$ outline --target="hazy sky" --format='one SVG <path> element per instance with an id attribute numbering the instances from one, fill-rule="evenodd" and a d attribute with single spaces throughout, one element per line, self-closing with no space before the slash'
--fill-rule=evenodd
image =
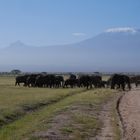
<path id="1" fill-rule="evenodd" d="M 6 46 L 15 41 L 20 40 L 26 44 L 37 45 L 37 46 L 42 45 L 49 45 L 69 43 L 77 42 L 96 35 L 108 28 L 117 27 L 131 27 L 140 28 L 140 15 L 139 17 L 140 9 L 140 0 L 0 0 L 0 47 Z"/>

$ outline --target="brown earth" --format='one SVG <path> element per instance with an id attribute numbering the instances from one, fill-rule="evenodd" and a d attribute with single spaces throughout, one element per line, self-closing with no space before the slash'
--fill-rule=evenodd
<path id="1" fill-rule="evenodd" d="M 114 101 L 116 105 L 118 98 L 115 99 L 114 97 L 114 100 L 112 100 L 108 102 L 104 105 L 103 106 L 103 107 L 99 115 L 100 120 L 102 120 L 103 124 L 102 129 L 101 127 L 101 132 L 96 136 L 95 140 L 114 140 L 115 134 L 114 135 L 114 130 L 112 129 L 114 129 L 111 121 L 112 117 L 112 106 L 114 105 Z"/>
<path id="2" fill-rule="evenodd" d="M 112 123 L 112 109 L 115 104 L 119 103 L 118 106 L 118 114 L 117 114 L 120 118 L 122 125 L 117 124 L 123 132 L 123 137 L 118 139 L 127 140 L 140 140 L 140 88 L 133 88 L 132 90 L 121 94 L 114 96 L 114 99 L 111 100 L 106 103 L 102 104 L 101 108 L 96 107 L 90 104 L 84 105 L 80 104 L 78 105 L 74 105 L 70 106 L 67 110 L 60 112 L 58 112 L 54 118 L 48 122 L 46 122 L 52 126 L 46 131 L 35 132 L 34 136 L 41 140 L 69 140 L 74 138 L 75 137 L 75 133 L 73 133 L 73 130 L 79 133 L 79 135 L 87 135 L 87 137 L 80 139 L 87 140 L 115 140 L 115 134 L 114 129 Z M 74 114 L 87 115 L 87 113 L 89 117 L 93 116 L 103 123 L 102 124 L 102 125 L 97 126 L 96 128 L 92 130 L 88 130 L 86 134 L 84 131 L 84 125 L 79 124 L 74 122 L 73 117 Z M 119 97 L 121 96 L 122 98 Z"/>
<path id="3" fill-rule="evenodd" d="M 85 131 L 85 127 L 84 122 L 82 125 L 81 122 L 82 121 L 75 119 L 80 116 L 91 117 L 95 117 L 95 119 L 98 115 L 98 112 L 96 111 L 98 107 L 97 105 L 96 108 L 91 104 L 76 104 L 78 105 L 73 105 L 69 107 L 64 111 L 60 112 L 58 112 L 54 118 L 46 122 L 49 126 L 50 125 L 52 126 L 46 131 L 36 132 L 34 136 L 41 140 L 68 140 L 75 139 L 75 138 L 77 134 L 79 135 L 78 138 L 82 136 L 84 138 L 79 138 L 81 139 L 85 139 L 94 138 L 96 134 L 99 130 L 98 126 L 94 129 L 90 129 Z"/>
<path id="4" fill-rule="evenodd" d="M 120 112 L 122 120 L 123 130 L 124 131 L 123 140 L 140 140 L 140 88 L 134 88 L 130 91 L 125 93 L 125 94 L 121 100 L 119 107 Z"/>
<path id="5" fill-rule="evenodd" d="M 58 112 L 54 118 L 48 122 L 46 122 L 47 124 L 51 126 L 47 131 L 43 131 L 37 132 L 33 135 L 40 140 L 70 140 L 77 139 L 76 136 L 77 134 L 81 136 L 79 137 L 78 135 L 78 139 L 89 140 L 114 140 L 115 136 L 112 123 L 112 112 L 113 106 L 114 108 L 117 103 L 118 99 L 120 96 L 120 94 L 116 93 L 116 95 L 112 99 L 105 103 L 104 103 L 100 106 L 99 107 L 91 104 L 79 104 L 70 106 L 67 110 L 60 112 Z M 94 129 L 89 129 L 84 130 L 86 125 L 76 122 L 74 118 L 74 121 L 73 119 L 75 115 L 78 116 L 76 115 L 91 117 L 95 117 L 99 123 Z"/>

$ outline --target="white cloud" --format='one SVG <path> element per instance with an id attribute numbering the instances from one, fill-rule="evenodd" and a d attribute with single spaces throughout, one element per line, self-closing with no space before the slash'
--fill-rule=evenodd
<path id="1" fill-rule="evenodd" d="M 120 27 L 116 28 L 111 28 L 106 30 L 105 32 L 113 32 L 111 33 L 118 32 L 125 32 L 136 33 L 138 31 L 136 29 L 129 27 Z"/>
<path id="2" fill-rule="evenodd" d="M 86 36 L 87 34 L 80 32 L 76 32 L 71 34 L 74 36 Z"/>

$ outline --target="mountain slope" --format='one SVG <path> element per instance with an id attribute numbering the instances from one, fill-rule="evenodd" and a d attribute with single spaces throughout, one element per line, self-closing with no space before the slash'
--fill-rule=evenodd
<path id="1" fill-rule="evenodd" d="M 29 71 L 140 71 L 140 65 L 138 61 L 140 58 L 139 51 L 140 53 L 140 31 L 135 29 L 127 28 L 114 28 L 116 29 L 111 29 L 104 32 L 92 38 L 73 44 L 54 46 L 45 46 L 39 47 L 29 46 L 19 41 L 12 44 L 8 47 L 0 50 L 0 63 L 1 67 L 5 65 L 5 66 L 18 67 L 24 70 Z"/>

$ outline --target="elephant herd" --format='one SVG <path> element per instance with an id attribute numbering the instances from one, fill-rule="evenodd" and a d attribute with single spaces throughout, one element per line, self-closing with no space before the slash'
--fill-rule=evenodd
<path id="1" fill-rule="evenodd" d="M 62 86 L 64 82 L 64 80 L 62 76 L 56 76 L 52 74 L 47 75 L 37 74 L 32 74 L 28 75 L 18 76 L 16 78 L 15 86 L 18 85 L 20 86 L 20 83 L 23 83 L 24 86 L 29 87 L 51 87 L 49 88 L 58 87 L 62 87 Z"/>
<path id="2" fill-rule="evenodd" d="M 101 83 L 103 82 L 101 76 L 92 76 L 86 75 L 78 76 L 78 78 L 77 79 L 76 75 L 71 74 L 68 79 L 64 80 L 64 77 L 60 75 L 49 74 L 45 75 L 39 74 L 31 74 L 29 75 L 17 76 L 16 79 L 15 86 L 18 85 L 20 86 L 20 83 L 23 83 L 24 86 L 29 87 L 42 87 L 57 88 L 61 87 L 65 88 L 72 87 L 70 88 L 77 87 L 86 87 L 88 89 L 89 87 L 92 88 L 92 86 L 97 87 L 105 86 Z"/>
<path id="3" fill-rule="evenodd" d="M 24 83 L 22 84 L 26 87 L 43 87 L 54 88 L 58 88 L 62 87 L 65 88 L 72 87 L 70 88 L 79 87 L 84 87 L 88 89 L 93 87 L 96 88 L 101 88 L 110 87 L 111 89 L 115 89 L 119 88 L 123 90 L 125 90 L 127 87 L 130 91 L 131 87 L 132 79 L 133 79 L 133 82 L 138 84 L 138 80 L 135 79 L 137 78 L 128 77 L 130 76 L 119 74 L 115 74 L 110 77 L 107 81 L 102 80 L 102 77 L 98 75 L 81 75 L 77 76 L 73 74 L 70 75 L 68 79 L 65 80 L 63 76 L 62 75 L 48 74 L 32 74 L 26 75 L 26 74 L 21 76 L 17 76 L 15 80 L 16 80 L 15 85 L 15 86 L 18 85 L 20 86 L 20 83 Z"/>

